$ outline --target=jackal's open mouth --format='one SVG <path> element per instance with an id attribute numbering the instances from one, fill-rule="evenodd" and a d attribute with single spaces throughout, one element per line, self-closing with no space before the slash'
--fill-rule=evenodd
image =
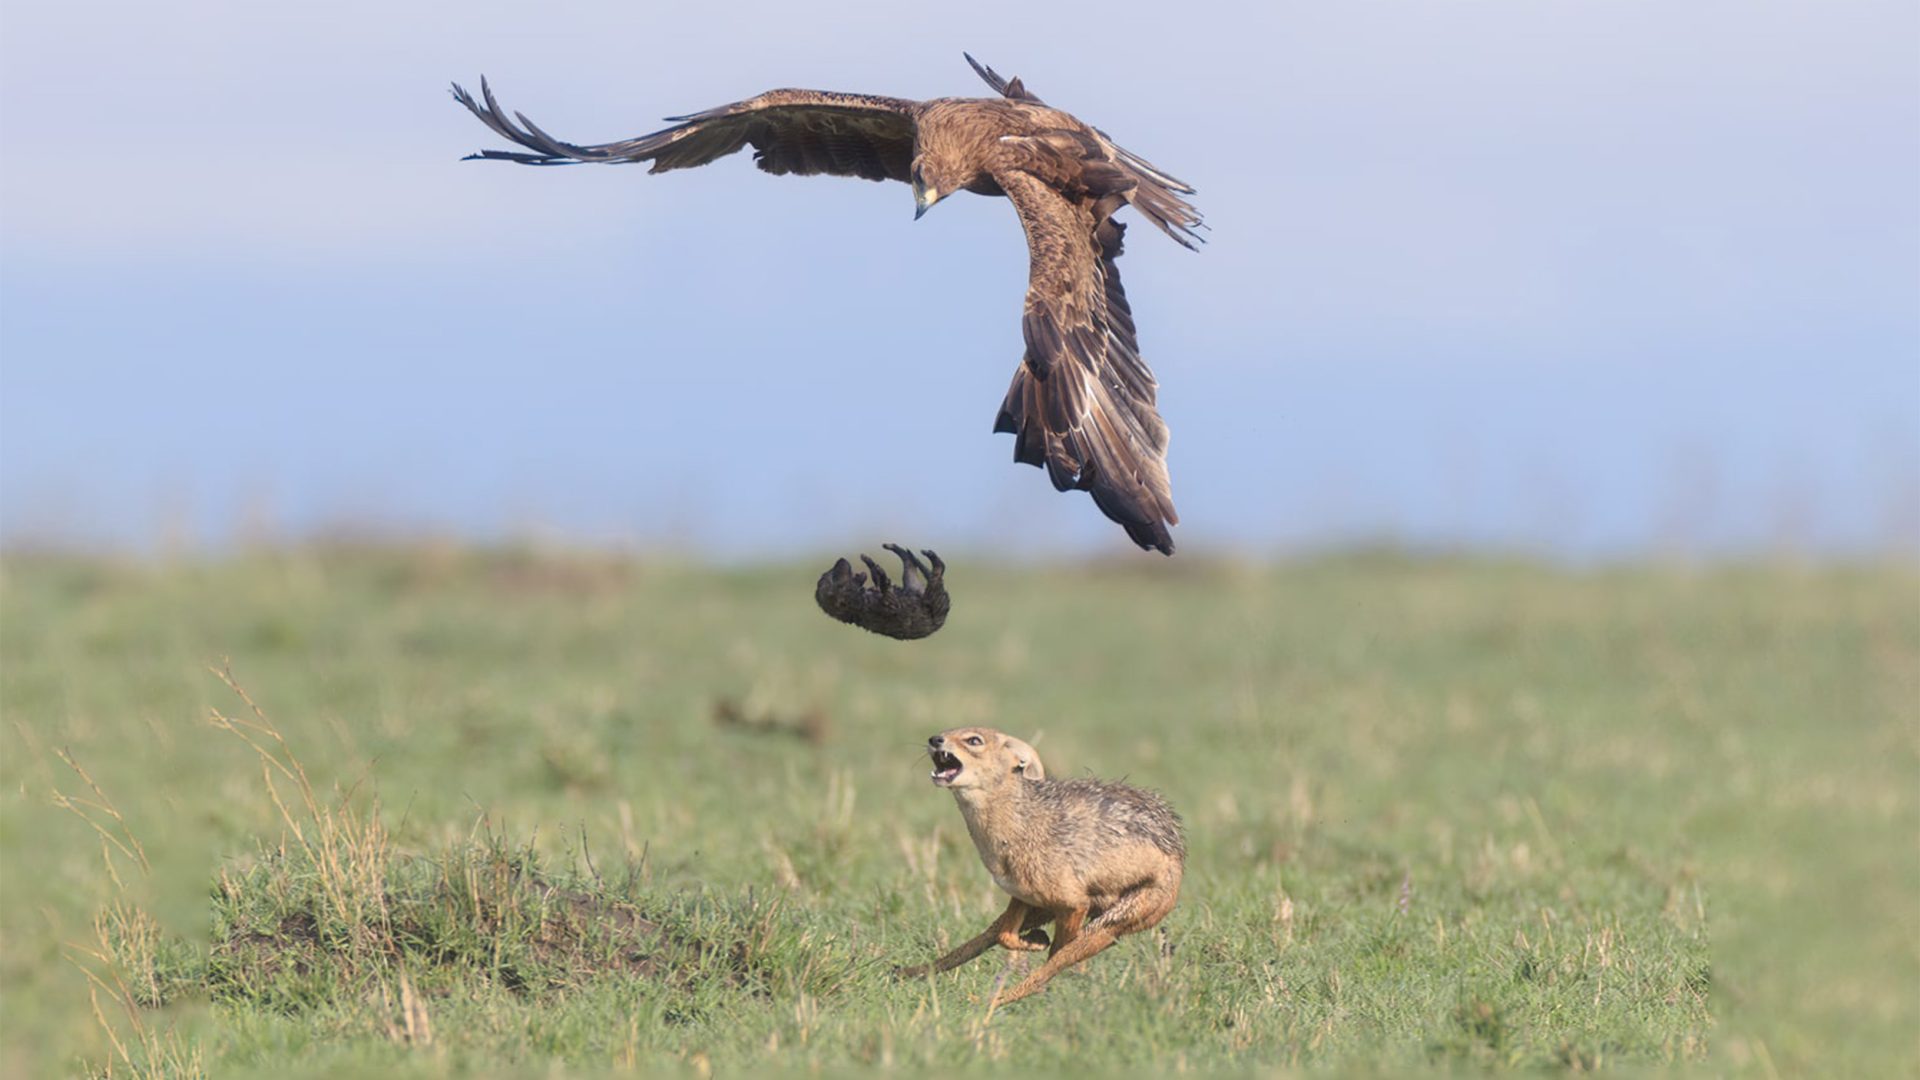
<path id="1" fill-rule="evenodd" d="M 934 749 L 929 752 L 935 769 L 930 776 L 935 785 L 948 786 L 961 774 L 962 762 L 953 754 L 944 750 Z"/>

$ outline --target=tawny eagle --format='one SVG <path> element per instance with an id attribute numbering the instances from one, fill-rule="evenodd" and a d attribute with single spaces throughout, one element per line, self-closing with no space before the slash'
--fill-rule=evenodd
<path id="1" fill-rule="evenodd" d="M 1044 103 L 1015 79 L 1007 80 L 967 56 L 967 61 L 1002 97 L 912 100 L 784 88 L 692 115 L 668 118 L 675 126 L 627 141 L 580 146 L 555 139 L 518 112 L 509 120 L 483 78 L 479 101 L 455 84 L 453 95 L 494 131 L 531 152 L 485 150 L 470 157 L 538 165 L 651 162 L 650 173 L 703 165 L 752 145 L 757 166 L 770 174 L 826 174 L 911 183 L 918 216 L 958 189 L 1011 199 L 1030 246 L 1030 275 L 1022 325 L 1026 353 L 996 418 L 995 431 L 1015 435 L 1014 459 L 1044 468 L 1058 491 L 1081 489 L 1141 547 L 1173 553 L 1169 527 L 1177 522 L 1165 460 L 1169 433 L 1155 406 L 1157 383 L 1138 349 L 1134 322 L 1116 267 L 1125 227 L 1111 216 L 1129 204 L 1176 241 L 1194 249 L 1203 218 L 1183 197 L 1196 190 L 1119 146 L 1098 129 Z"/>

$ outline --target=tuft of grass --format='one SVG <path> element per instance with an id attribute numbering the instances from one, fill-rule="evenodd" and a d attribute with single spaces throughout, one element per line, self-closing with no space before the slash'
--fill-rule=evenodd
<path id="1" fill-rule="evenodd" d="M 733 899 L 647 889 L 644 863 L 629 863 L 615 882 L 604 879 L 582 846 L 586 869 L 549 867 L 533 843 L 511 844 L 481 824 L 467 839 L 424 854 L 395 850 L 376 799 L 357 805 L 358 784 L 324 799 L 279 728 L 225 666 L 212 671 L 247 707 L 241 719 L 211 709 L 212 725 L 250 748 L 260 767 L 261 790 L 284 826 L 278 842 L 220 867 L 213 891 L 210 939 L 203 943 L 166 937 L 153 917 L 125 898 L 114 900 L 95 917 L 96 949 L 85 949 L 97 1023 L 115 1056 L 93 1070 L 111 1076 L 116 1060 L 137 1076 L 199 1074 L 203 1049 L 142 1017 L 183 996 L 204 998 L 225 1012 L 297 1020 L 316 1018 L 414 1049 L 435 1046 L 434 1012 L 446 1001 L 499 997 L 530 1008 L 564 1008 L 570 997 L 637 982 L 677 1004 L 662 1011 L 666 1023 L 690 1024 L 717 999 L 742 996 L 753 999 L 831 994 L 855 966 L 832 938 L 794 924 L 786 893 Z M 93 801 L 62 797 L 60 804 L 94 825 L 111 851 L 137 857 L 141 849 L 112 803 L 71 757 L 62 757 L 95 793 Z M 122 1008 L 128 1023 L 111 1021 L 97 999 L 102 992 Z M 89 815 L 106 815 L 120 831 L 106 831 Z"/>

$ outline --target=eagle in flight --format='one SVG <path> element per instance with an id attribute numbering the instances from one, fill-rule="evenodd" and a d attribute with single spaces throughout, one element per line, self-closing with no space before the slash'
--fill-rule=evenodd
<path id="1" fill-rule="evenodd" d="M 1118 145 L 1099 130 L 1056 108 L 968 56 L 967 61 L 1001 97 L 919 100 L 785 88 L 688 116 L 667 118 L 675 126 L 630 140 L 594 145 L 562 143 L 517 112 L 509 119 L 483 78 L 479 100 L 456 84 L 452 94 L 494 132 L 531 152 L 486 150 L 471 157 L 536 165 L 651 162 L 650 172 L 701 166 L 751 145 L 758 168 L 773 174 L 825 174 L 910 183 L 919 215 L 958 190 L 1011 199 L 1025 231 L 1031 261 L 1022 324 L 1025 352 L 995 421 L 995 431 L 1014 434 L 1014 460 L 1044 468 L 1057 490 L 1082 490 L 1141 547 L 1172 554 L 1170 526 L 1177 523 L 1165 461 L 1169 433 L 1155 406 L 1157 382 L 1139 352 L 1133 318 L 1116 268 L 1125 227 L 1111 215 L 1129 204 L 1177 242 L 1193 250 L 1203 218 L 1184 198 L 1196 190 Z"/>

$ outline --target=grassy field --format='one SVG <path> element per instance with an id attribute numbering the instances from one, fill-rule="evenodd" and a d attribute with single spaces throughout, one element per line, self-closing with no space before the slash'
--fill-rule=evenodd
<path id="1" fill-rule="evenodd" d="M 1920 577 L 1897 568 L 1637 568 L 1575 573 L 1511 563 L 1347 557 L 1266 566 L 1136 558 L 1109 565 L 1016 570 L 953 559 L 954 616 L 936 638 L 897 644 L 830 622 L 811 605 L 812 566 L 716 571 L 662 561 L 428 548 L 260 554 L 205 564 L 11 557 L 2 564 L 5 740 L 0 789 L 0 1073 L 25 1076 L 89 1068 L 121 1075 L 677 1071 L 693 1077 L 791 1069 L 1124 1072 L 1697 1066 L 1718 1073 L 1912 1075 L 1920 1003 Z M 1187 819 L 1191 853 L 1183 901 L 1160 931 L 1126 940 L 1034 999 L 988 1015 L 1006 953 L 926 982 L 889 977 L 983 927 L 1001 906 L 947 795 L 927 784 L 925 735 L 966 722 L 996 725 L 1035 741 L 1054 775 L 1121 775 L 1164 791 Z M 258 712 L 208 668 L 227 664 Z"/>

